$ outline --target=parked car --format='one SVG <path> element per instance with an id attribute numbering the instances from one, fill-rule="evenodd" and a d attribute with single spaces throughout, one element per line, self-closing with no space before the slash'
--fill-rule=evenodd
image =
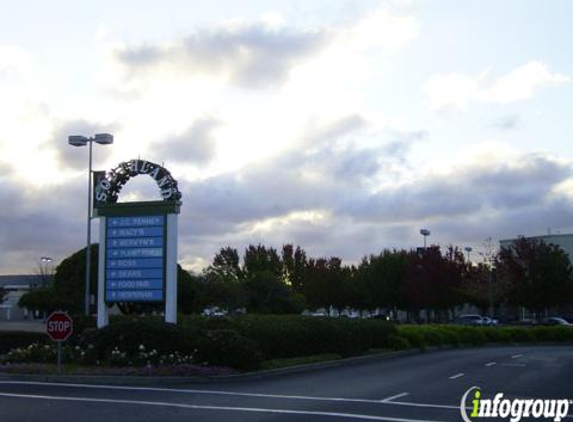
<path id="1" fill-rule="evenodd" d="M 487 316 L 484 316 L 483 319 L 483 323 L 482 325 L 490 326 L 494 326 L 498 324 L 498 320 Z"/>
<path id="2" fill-rule="evenodd" d="M 570 323 L 565 319 L 561 317 L 549 317 L 543 319 L 538 323 L 539 325 L 550 326 L 572 326 L 572 324 Z"/>
<path id="3" fill-rule="evenodd" d="M 452 321 L 453 324 L 465 325 L 476 326 L 481 326 L 486 325 L 486 323 L 485 319 L 481 315 L 473 314 L 467 314 L 465 315 L 460 315 L 453 320 Z"/>

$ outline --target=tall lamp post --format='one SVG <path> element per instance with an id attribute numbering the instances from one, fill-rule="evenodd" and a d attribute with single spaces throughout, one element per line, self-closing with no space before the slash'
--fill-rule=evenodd
<path id="1" fill-rule="evenodd" d="M 91 229 L 92 207 L 92 146 L 93 142 L 104 145 L 111 144 L 113 143 L 113 135 L 105 133 L 100 133 L 91 138 L 79 135 L 73 135 L 68 137 L 68 143 L 71 145 L 76 147 L 89 146 L 88 161 L 88 200 L 87 223 L 87 237 L 86 260 L 85 287 L 85 315 L 90 315 L 90 296 L 91 262 Z"/>
<path id="2" fill-rule="evenodd" d="M 467 253 L 467 258 L 468 264 L 472 263 L 470 261 L 470 254 L 473 249 L 471 249 L 473 248 L 468 246 L 464 248 Z"/>
<path id="3" fill-rule="evenodd" d="M 426 237 L 430 235 L 430 231 L 427 229 L 421 229 L 420 232 L 424 239 L 424 252 L 426 249 Z"/>
<path id="4" fill-rule="evenodd" d="M 39 264 L 41 286 L 42 288 L 46 287 L 46 286 L 49 281 L 50 276 L 48 266 L 48 264 L 52 262 L 54 260 L 50 257 L 46 256 L 41 256 L 40 259 L 40 266 Z"/>

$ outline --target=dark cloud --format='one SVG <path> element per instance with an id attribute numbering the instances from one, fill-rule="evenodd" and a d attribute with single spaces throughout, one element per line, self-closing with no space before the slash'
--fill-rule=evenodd
<path id="1" fill-rule="evenodd" d="M 487 212 L 505 212 L 519 208 L 544 203 L 550 199 L 552 188 L 570 178 L 572 174 L 570 166 L 537 154 L 521 155 L 519 163 L 498 162 L 486 166 L 481 164 L 455 171 L 446 175 L 438 175 L 394 188 L 382 190 L 373 195 L 365 195 L 359 192 L 349 206 L 343 206 L 338 212 L 352 215 L 359 219 L 371 219 L 383 221 L 411 221 L 438 218 L 453 218 Z"/>
<path id="2" fill-rule="evenodd" d="M 358 261 L 361 256 L 388 248 L 409 248 L 421 244 L 419 229 L 425 226 L 432 231 L 430 243 L 472 245 L 490 236 L 495 238 L 544 233 L 547 227 L 565 231 L 573 220 L 573 204 L 569 197 L 560 194 L 554 188 L 572 178 L 570 165 L 540 154 L 522 155 L 513 160 L 498 160 L 455 168 L 444 174 L 429 174 L 415 181 L 400 181 L 394 185 L 378 185 L 378 180 L 385 178 L 388 167 L 405 160 L 412 143 L 425 138 L 425 132 L 384 134 L 388 142 L 377 147 L 361 148 L 352 140 L 363 135 L 370 126 L 359 116 L 348 116 L 339 120 L 307 127 L 302 144 L 267 161 L 253 164 L 240 171 L 194 181 L 178 180 L 184 197 L 179 222 L 181 259 L 188 263 L 199 257 L 208 262 L 219 248 L 229 245 L 242 249 L 249 243 L 262 243 L 278 247 L 287 242 L 299 244 L 312 256 L 339 255 L 347 261 Z M 59 260 L 85 245 L 85 184 L 83 179 L 63 185 L 32 189 L 18 182 L 9 171 L 0 178 L 0 194 L 12 206 L 0 208 L 0 219 L 9 223 L 0 226 L 0 247 L 5 252 L 0 257 L 0 272 L 10 272 L 14 268 L 33 269 L 38 256 L 47 255 Z M 209 139 L 218 122 L 206 119 L 196 121 L 175 145 L 186 161 L 209 156 L 201 151 L 187 151 L 185 139 Z M 123 190 L 121 198 L 127 198 L 131 192 L 148 192 L 157 200 L 157 189 L 152 179 L 143 177 L 131 179 Z"/>
<path id="3" fill-rule="evenodd" d="M 544 231 L 548 224 L 555 228 L 569 227 L 573 214 L 573 204 L 569 199 L 552 194 L 554 186 L 572 178 L 569 166 L 541 155 L 521 155 L 519 162 L 501 162 L 475 165 L 456 170 L 446 175 L 430 175 L 418 181 L 372 192 L 368 185 L 355 182 L 350 189 L 336 178 L 337 161 L 344 160 L 330 150 L 329 161 L 321 162 L 322 177 L 305 177 L 305 169 L 316 168 L 314 157 L 302 153 L 288 153 L 265 165 L 250 169 L 236 176 L 230 174 L 188 185 L 182 230 L 190 235 L 197 248 L 227 244 L 241 248 L 250 242 L 280 245 L 287 242 L 300 244 L 315 255 L 335 254 L 352 261 L 365 254 L 388 248 L 410 248 L 420 244 L 419 228 L 426 227 L 433 229 L 431 241 L 442 245 L 475 243 L 491 236 L 510 237 L 520 233 L 533 234 Z M 308 219 L 281 220 L 282 217 L 305 211 L 322 213 L 323 217 L 315 221 Z M 270 229 L 256 230 L 256 222 L 271 221 Z M 350 151 L 338 151 L 344 157 Z"/>
<path id="4" fill-rule="evenodd" d="M 222 125 L 221 121 L 213 117 L 206 116 L 195 120 L 183 133 L 173 136 L 167 138 L 163 141 L 152 144 L 151 148 L 156 155 L 163 157 L 170 161 L 188 164 L 205 164 L 215 157 L 216 149 L 216 139 L 213 132 Z"/>
<path id="5" fill-rule="evenodd" d="M 250 23 L 212 29 L 201 29 L 188 36 L 173 43 L 164 45 L 152 44 L 125 47 L 115 52 L 115 57 L 128 71 L 130 76 L 160 68 L 170 67 L 186 74 L 216 74 L 228 77 L 231 83 L 241 86 L 252 88 L 268 86 L 283 82 L 287 77 L 291 68 L 301 60 L 319 51 L 327 45 L 331 37 L 323 30 L 303 30 L 280 28 L 271 28 L 263 23 Z"/>
<path id="6" fill-rule="evenodd" d="M 70 184 L 38 188 L 20 184 L 15 177 L 0 178 L 0 195 L 5 203 L 9 203 L 10 207 L 0 207 L 0 221 L 6 222 L 0 225 L 0 248 L 3 252 L 0 256 L 0 273 L 13 273 L 33 271 L 40 256 L 50 256 L 57 262 L 86 244 L 87 206 L 85 184 L 78 181 Z"/>
<path id="7" fill-rule="evenodd" d="M 81 120 L 63 122 L 58 125 L 53 136 L 48 142 L 46 146 L 55 148 L 58 158 L 59 166 L 78 170 L 87 168 L 88 158 L 88 153 L 85 147 L 75 147 L 68 144 L 68 137 L 71 135 L 79 135 L 91 137 L 98 133 L 109 133 L 113 134 L 118 131 L 120 125 L 114 124 L 103 124 Z M 101 148 L 96 145 L 93 149 L 93 154 L 103 161 L 111 152 L 110 148 L 104 146 Z"/>

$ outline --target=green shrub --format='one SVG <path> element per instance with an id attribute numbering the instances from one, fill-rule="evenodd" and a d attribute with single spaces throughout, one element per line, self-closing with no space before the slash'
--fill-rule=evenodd
<path id="1" fill-rule="evenodd" d="M 182 353 L 191 353 L 192 349 L 191 338 L 183 328 L 173 324 L 150 321 L 135 321 L 131 322 L 120 322 L 109 325 L 101 329 L 88 330 L 81 336 L 80 345 L 85 348 L 92 346 L 97 352 L 98 359 L 103 359 L 111 354 L 113 350 L 118 348 L 129 356 L 137 355 L 142 345 L 149 350 L 156 350 L 158 354 L 172 353 L 176 351 Z"/>
<path id="2" fill-rule="evenodd" d="M 571 327 L 561 326 L 562 327 L 557 326 L 553 327 L 538 327 L 530 328 L 533 335 L 537 341 L 548 342 L 559 341 L 557 342 L 573 341 L 573 330 Z"/>
<path id="3" fill-rule="evenodd" d="M 411 348 L 411 345 L 409 341 L 405 338 L 397 334 L 390 334 L 388 337 L 388 347 L 393 350 L 405 350 Z"/>
<path id="4" fill-rule="evenodd" d="M 237 324 L 234 318 L 223 316 L 210 316 L 188 315 L 180 317 L 180 325 L 181 325 L 188 330 L 194 331 L 209 331 L 227 329 L 237 329 Z"/>
<path id="5" fill-rule="evenodd" d="M 344 356 L 349 356 L 362 353 L 373 347 L 387 347 L 389 334 L 396 331 L 393 324 L 382 321 L 355 320 L 344 318 L 310 317 L 291 315 L 247 315 L 236 319 L 237 329 L 242 335 L 253 340 L 259 344 L 265 360 L 315 355 L 327 353 L 335 353 Z"/>
<path id="6" fill-rule="evenodd" d="M 218 366 L 226 366 L 244 370 L 257 368 L 262 360 L 262 354 L 259 345 L 254 341 L 243 336 L 234 330 L 224 329 L 220 330 L 207 331 L 194 341 L 195 347 L 195 357 L 201 363 Z"/>
<path id="7" fill-rule="evenodd" d="M 0 331 L 0 354 L 8 353 L 11 349 L 18 348 L 23 348 L 28 346 L 34 343 L 45 343 L 49 341 L 47 334 L 41 333 L 17 331 Z"/>
<path id="8" fill-rule="evenodd" d="M 401 325 L 403 326 L 399 326 L 398 331 L 399 335 L 406 339 L 412 347 L 417 348 L 421 350 L 425 350 L 426 346 L 424 339 L 423 333 L 423 329 L 422 327 L 406 325 Z"/>
<path id="9" fill-rule="evenodd" d="M 71 336 L 68 340 L 73 343 L 77 343 L 80 339 L 84 332 L 87 330 L 96 329 L 96 318 L 91 315 L 87 316 L 83 314 L 75 314 L 71 316 L 73 323 L 73 332 Z"/>

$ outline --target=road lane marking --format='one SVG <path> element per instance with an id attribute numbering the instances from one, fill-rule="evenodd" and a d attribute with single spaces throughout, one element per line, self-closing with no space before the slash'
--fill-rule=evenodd
<path id="1" fill-rule="evenodd" d="M 396 399 L 409 395 L 409 393 L 405 392 L 389 397 L 379 400 L 383 403 L 389 402 L 395 399 Z"/>
<path id="2" fill-rule="evenodd" d="M 515 354 L 517 355 L 512 355 L 511 358 L 513 359 L 517 359 L 523 356 L 523 354 Z"/>
<path id="3" fill-rule="evenodd" d="M 490 367 L 495 365 L 498 363 L 494 362 L 490 362 L 484 365 L 487 367 Z"/>
<path id="4" fill-rule="evenodd" d="M 391 401 L 393 402 L 387 402 L 383 404 L 398 405 L 398 406 L 415 407 L 428 408 L 449 409 L 454 409 L 459 411 L 460 407 L 459 405 L 455 406 L 449 405 L 431 404 L 425 403 L 403 402 L 395 401 Z M 467 409 L 471 409 L 471 406 L 468 406 Z"/>
<path id="5" fill-rule="evenodd" d="M 257 393 L 246 393 L 225 391 L 180 389 L 151 387 L 124 386 L 108 385 L 102 385 L 67 383 L 42 382 L 32 381 L 20 381 L 0 380 L 0 384 L 17 385 L 28 385 L 45 386 L 66 387 L 92 389 L 100 389 L 134 391 L 164 392 L 193 394 L 216 395 L 267 398 L 302 400 L 331 401 L 340 402 L 357 402 L 370 403 L 382 405 L 390 405 L 425 408 L 454 409 L 459 409 L 459 405 L 445 405 L 426 403 L 403 402 L 399 401 L 380 402 L 380 400 L 339 398 L 308 396 L 280 395 Z"/>
<path id="6" fill-rule="evenodd" d="M 108 399 L 85 397 L 73 397 L 19 394 L 5 393 L 0 393 L 0 397 L 5 397 L 44 400 L 101 403 L 105 403 L 167 407 L 201 410 L 207 410 L 239 412 L 303 415 L 312 416 L 325 416 L 356 419 L 363 420 L 370 420 L 392 422 L 442 422 L 435 420 L 427 420 L 400 418 L 362 414 L 335 412 L 313 411 L 286 409 L 278 409 L 246 407 L 200 405 L 154 401 L 124 400 L 126 399 Z"/>
<path id="7" fill-rule="evenodd" d="M 19 384 L 45 386 L 55 386 L 79 388 L 94 389 L 122 390 L 125 391 L 140 391 L 157 392 L 210 395 L 234 396 L 262 398 L 287 399 L 298 400 L 321 401 L 344 402 L 381 403 L 379 400 L 371 399 L 349 398 L 326 397 L 316 396 L 287 395 L 258 393 L 236 392 L 230 391 L 208 390 L 186 389 L 129 386 L 97 385 L 66 383 L 36 382 L 32 381 L 28 382 L 12 381 L 0 381 L 0 384 Z"/>
<path id="8" fill-rule="evenodd" d="M 459 373 L 449 377 L 450 380 L 456 379 L 461 377 L 465 375 L 464 373 Z"/>

